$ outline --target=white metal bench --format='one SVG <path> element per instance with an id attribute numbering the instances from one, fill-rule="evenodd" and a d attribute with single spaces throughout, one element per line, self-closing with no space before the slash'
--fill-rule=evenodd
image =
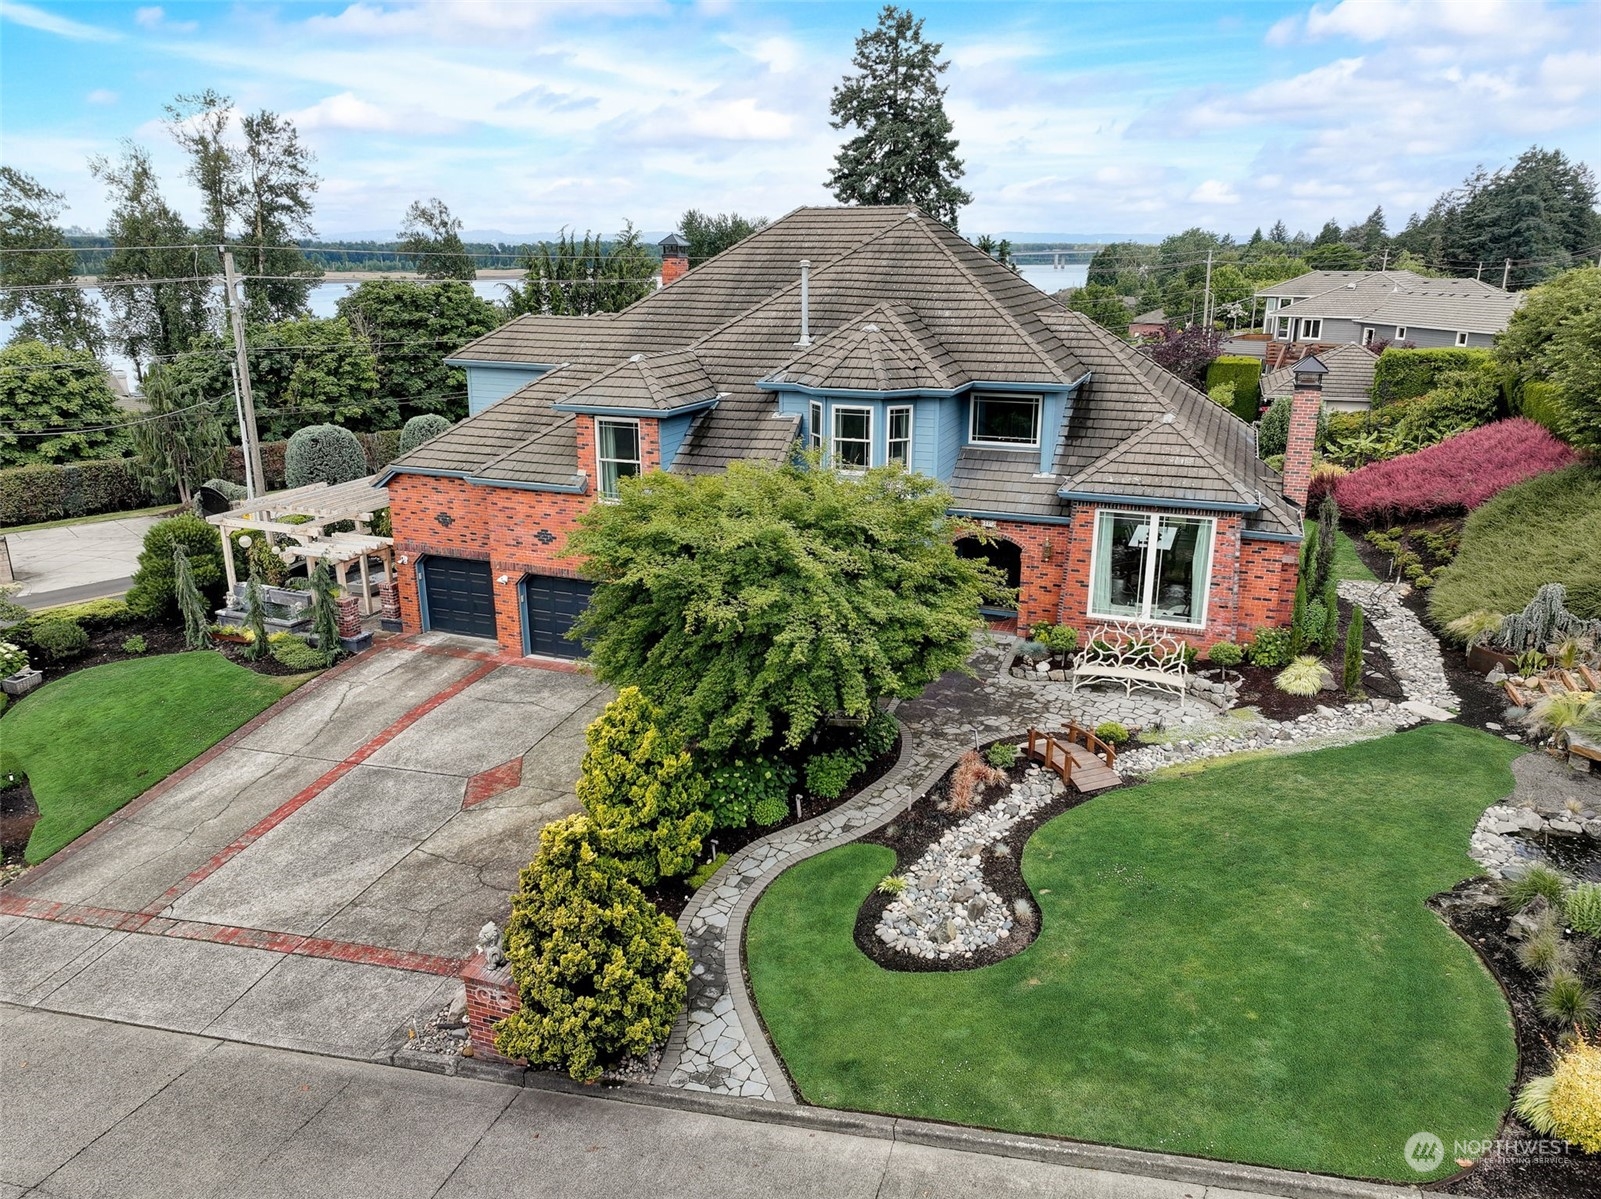
<path id="1" fill-rule="evenodd" d="M 1186 700 L 1188 675 L 1184 641 L 1161 629 L 1136 623 L 1115 622 L 1094 628 L 1074 658 L 1072 673 L 1072 689 L 1075 693 L 1081 685 L 1099 681 L 1108 681 L 1124 685 L 1126 696 L 1137 686 L 1170 692 L 1178 697 L 1182 709 Z"/>

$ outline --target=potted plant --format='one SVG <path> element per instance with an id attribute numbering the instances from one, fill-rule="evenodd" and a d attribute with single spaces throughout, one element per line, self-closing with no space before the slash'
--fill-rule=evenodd
<path id="1" fill-rule="evenodd" d="M 26 652 L 12 642 L 0 642 L 0 688 L 5 694 L 15 697 L 27 694 L 42 682 L 42 672 L 36 669 L 30 669 Z"/>

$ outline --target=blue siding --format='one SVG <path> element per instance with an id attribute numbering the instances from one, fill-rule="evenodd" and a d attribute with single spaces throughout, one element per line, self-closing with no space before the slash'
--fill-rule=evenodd
<path id="1" fill-rule="evenodd" d="M 1038 473 L 1043 474 L 1051 473 L 1056 445 L 1060 439 L 1066 405 L 1064 393 L 1048 393 L 1042 397 L 1041 426 Z"/>
<path id="2" fill-rule="evenodd" d="M 466 367 L 469 415 L 476 415 L 546 373 L 545 368 L 520 365 L 504 366 L 487 366 L 471 365 Z"/>
<path id="3" fill-rule="evenodd" d="M 964 398 L 952 397 L 939 400 L 938 406 L 938 436 L 936 477 L 943 481 L 948 481 L 954 473 L 961 448 L 967 437 L 968 401 Z"/>
<path id="4" fill-rule="evenodd" d="M 664 470 L 670 469 L 686 437 L 697 414 L 691 413 L 659 419 L 658 423 L 660 445 L 661 465 Z"/>

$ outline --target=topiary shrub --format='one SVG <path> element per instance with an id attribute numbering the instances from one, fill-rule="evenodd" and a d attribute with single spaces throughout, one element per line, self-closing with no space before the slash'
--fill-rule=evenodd
<path id="1" fill-rule="evenodd" d="M 748 825 L 757 806 L 767 800 L 776 799 L 782 814 L 796 778 L 796 770 L 786 762 L 757 756 L 721 762 L 707 773 L 714 828 L 741 828 Z"/>
<path id="2" fill-rule="evenodd" d="M 691 961 L 682 935 L 671 918 L 659 913 L 627 876 L 622 864 L 598 849 L 589 817 L 578 815 L 551 823 L 541 832 L 539 853 L 521 873 L 506 931 L 506 954 L 523 1006 L 496 1026 L 496 1050 L 510 1058 L 526 1058 L 531 1064 L 564 1067 L 575 1080 L 594 1081 L 605 1065 L 627 1055 L 643 1055 L 667 1037 L 686 996 Z"/>
<path id="3" fill-rule="evenodd" d="M 403 455 L 450 428 L 450 422 L 443 416 L 432 413 L 415 416 L 406 421 L 400 433 L 398 452 Z"/>
<path id="4" fill-rule="evenodd" d="M 1244 658 L 1244 651 L 1236 644 L 1225 640 L 1214 644 L 1207 652 L 1207 657 L 1213 664 L 1226 670 L 1238 666 Z"/>
<path id="5" fill-rule="evenodd" d="M 215 528 L 193 514 L 185 513 L 154 524 L 147 532 L 127 599 L 128 606 L 138 615 L 155 618 L 171 614 L 177 607 L 174 559 L 174 548 L 182 544 L 187 556 L 195 585 L 214 607 L 224 584 L 221 538 Z"/>
<path id="6" fill-rule="evenodd" d="M 661 711 L 635 687 L 625 687 L 586 730 L 586 752 L 576 790 L 590 820 L 596 845 L 619 861 L 631 877 L 645 884 L 693 870 L 703 837 L 713 826 L 709 781 L 697 771 L 681 737 L 663 725 Z"/>
<path id="7" fill-rule="evenodd" d="M 285 454 L 285 484 L 289 489 L 320 482 L 332 485 L 362 478 L 368 473 L 367 462 L 358 440 L 352 432 L 337 425 L 323 424 L 304 427 L 291 436 Z"/>

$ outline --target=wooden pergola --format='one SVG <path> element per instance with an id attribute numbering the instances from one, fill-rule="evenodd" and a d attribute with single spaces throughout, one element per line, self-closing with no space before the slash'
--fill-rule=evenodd
<path id="1" fill-rule="evenodd" d="M 339 484 L 322 483 L 265 494 L 254 499 L 238 501 L 228 511 L 207 517 L 226 541 L 234 531 L 266 536 L 273 550 L 287 559 L 329 562 L 341 587 L 348 588 L 347 575 L 352 564 L 358 565 L 363 614 L 375 612 L 368 559 L 378 556 L 384 563 L 385 577 L 392 582 L 395 568 L 392 538 L 375 535 L 369 530 L 374 514 L 390 504 L 386 489 L 375 485 L 375 475 Z M 230 594 L 238 581 L 231 553 L 222 554 Z M 347 521 L 355 523 L 355 531 L 323 533 L 327 526 Z"/>

